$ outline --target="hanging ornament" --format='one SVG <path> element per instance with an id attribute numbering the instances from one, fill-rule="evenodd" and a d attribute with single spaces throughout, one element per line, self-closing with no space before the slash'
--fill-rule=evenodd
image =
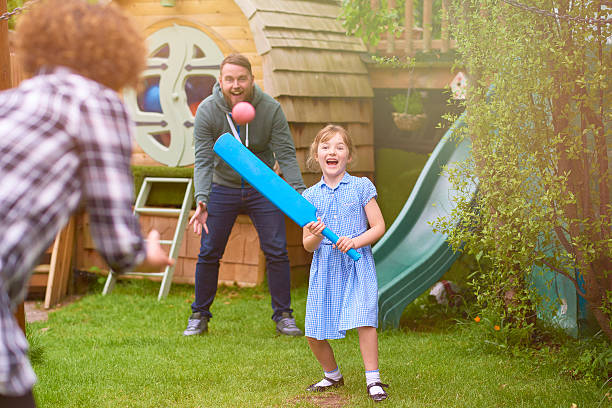
<path id="1" fill-rule="evenodd" d="M 467 79 L 464 73 L 460 71 L 457 74 L 450 83 L 450 86 L 452 93 L 454 99 L 465 100 L 466 96 L 467 83 Z"/>

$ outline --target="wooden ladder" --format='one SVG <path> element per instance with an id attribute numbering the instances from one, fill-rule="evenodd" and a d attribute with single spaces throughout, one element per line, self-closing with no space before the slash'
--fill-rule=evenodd
<path id="1" fill-rule="evenodd" d="M 169 292 L 172 280 L 177 257 L 183 239 L 184 233 L 193 201 L 193 178 L 178 178 L 146 177 L 144 180 L 135 203 L 134 212 L 136 214 L 178 216 L 176 227 L 172 240 L 160 240 L 161 245 L 170 245 L 169 257 L 175 260 L 175 264 L 170 266 L 166 266 L 163 272 L 144 272 L 132 271 L 122 274 L 128 276 L 132 275 L 150 277 L 162 277 L 161 287 L 158 296 L 158 300 L 165 298 Z M 186 185 L 185 192 L 181 208 L 168 208 L 148 207 L 146 204 L 149 194 L 154 183 L 182 183 Z M 111 293 L 114 288 L 117 278 L 119 274 L 111 270 L 107 278 L 102 294 L 105 295 Z"/>
<path id="2" fill-rule="evenodd" d="M 54 306 L 62 300 L 67 294 L 69 282 L 72 270 L 71 263 L 73 251 L 76 221 L 73 215 L 69 220 L 68 224 L 59 231 L 52 245 L 46 252 L 47 263 L 41 263 L 35 267 L 29 281 L 29 292 L 36 292 L 44 289 L 45 293 L 44 302 L 44 308 L 48 309 Z"/>

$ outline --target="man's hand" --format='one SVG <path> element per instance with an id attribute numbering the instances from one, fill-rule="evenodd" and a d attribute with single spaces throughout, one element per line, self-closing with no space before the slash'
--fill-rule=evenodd
<path id="1" fill-rule="evenodd" d="M 151 230 L 147 237 L 146 248 L 147 255 L 145 261 L 140 265 L 139 270 L 146 271 L 159 271 L 167 266 L 174 264 L 174 260 L 169 258 L 166 253 L 161 247 L 160 242 L 160 233 L 156 230 Z"/>
<path id="2" fill-rule="evenodd" d="M 189 225 L 193 225 L 193 229 L 196 234 L 200 235 L 203 229 L 206 234 L 208 234 L 208 228 L 206 224 L 207 216 L 208 218 L 207 206 L 204 202 L 199 201 L 194 214 L 189 221 Z"/>

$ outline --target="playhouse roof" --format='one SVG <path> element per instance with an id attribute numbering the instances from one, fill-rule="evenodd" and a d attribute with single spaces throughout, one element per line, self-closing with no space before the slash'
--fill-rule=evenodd
<path id="1" fill-rule="evenodd" d="M 264 87 L 267 93 L 274 96 L 349 98 L 369 98 L 373 96 L 367 69 L 359 55 L 367 51 L 362 41 L 355 37 L 347 36 L 339 20 L 340 8 L 336 0 L 235 0 L 248 19 L 258 53 L 263 56 L 264 76 Z"/>

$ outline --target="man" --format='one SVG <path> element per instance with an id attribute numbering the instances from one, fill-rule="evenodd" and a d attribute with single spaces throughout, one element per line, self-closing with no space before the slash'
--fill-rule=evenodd
<path id="1" fill-rule="evenodd" d="M 249 60 L 241 54 L 231 54 L 222 61 L 219 81 L 214 85 L 213 93 L 200 104 L 196 114 L 194 135 L 195 141 L 195 161 L 194 174 L 196 211 L 190 221 L 196 233 L 202 234 L 200 251 L 195 274 L 195 300 L 191 306 L 192 311 L 184 336 L 207 333 L 209 320 L 212 316 L 210 309 L 217 291 L 219 261 L 223 254 L 233 225 L 238 214 L 249 214 L 258 233 L 261 248 L 265 254 L 269 289 L 272 300 L 273 318 L 278 333 L 291 336 L 303 336 L 301 330 L 296 326 L 290 305 L 290 270 L 283 213 L 245 181 L 213 152 L 214 141 L 221 135 L 229 131 L 271 168 L 277 160 L 286 181 L 301 193 L 305 188 L 295 154 L 295 148 L 285 116 L 278 102 L 264 92 L 255 84 Z M 242 101 L 248 101 L 256 108 L 255 118 L 246 125 L 240 126 L 232 120 L 231 113 L 233 106 Z"/>
<path id="2" fill-rule="evenodd" d="M 142 238 L 138 222 L 132 211 L 133 188 L 130 168 L 131 150 L 131 122 L 117 91 L 127 85 L 135 85 L 145 64 L 146 49 L 143 40 L 124 15 L 114 6 L 93 5 L 81 0 L 51 0 L 38 2 L 19 20 L 17 30 L 17 54 L 26 73 L 34 76 L 16 88 L 0 93 L 0 254 L 0 407 L 35 407 L 32 389 L 36 378 L 27 358 L 27 342 L 11 311 L 24 300 L 30 275 L 39 258 L 82 200 L 90 216 L 91 230 L 98 249 L 112 269 L 119 272 L 130 269 L 138 264 L 158 270 L 171 263 L 159 244 L 159 234 L 153 230 L 146 245 Z"/>

